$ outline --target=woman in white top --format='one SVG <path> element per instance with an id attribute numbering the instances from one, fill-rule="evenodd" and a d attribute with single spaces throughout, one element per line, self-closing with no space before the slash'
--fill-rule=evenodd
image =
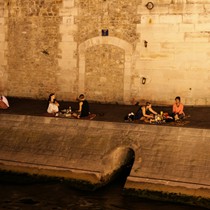
<path id="1" fill-rule="evenodd" d="M 59 104 L 56 100 L 55 97 L 56 97 L 55 93 L 51 93 L 49 96 L 48 102 L 49 102 L 48 108 L 47 111 L 48 113 L 55 114 L 58 112 L 59 112 Z"/>
<path id="2" fill-rule="evenodd" d="M 7 98 L 4 96 L 0 96 L 0 109 L 5 109 L 9 108 L 9 104 Z"/>

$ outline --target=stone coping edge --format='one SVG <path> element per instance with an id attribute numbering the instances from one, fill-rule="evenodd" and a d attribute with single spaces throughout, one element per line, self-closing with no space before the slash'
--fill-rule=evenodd
<path id="1" fill-rule="evenodd" d="M 24 174 L 40 176 L 55 177 L 64 179 L 69 180 L 73 180 L 85 183 L 87 185 L 93 185 L 95 186 L 100 185 L 103 183 L 101 179 L 101 173 L 96 171 L 87 171 L 85 170 L 60 167 L 43 165 L 39 165 L 27 163 L 21 163 L 17 162 L 5 161 L 0 160 L 0 171 L 4 171 L 21 174 Z"/>
<path id="2" fill-rule="evenodd" d="M 148 178 L 136 177 L 129 176 L 126 181 L 124 188 L 124 193 L 131 195 L 134 195 L 139 197 L 152 199 L 155 200 L 168 201 L 186 203 L 192 205 L 201 206 L 206 208 L 210 208 L 210 186 L 196 184 L 194 183 L 186 183 L 177 181 L 163 180 L 152 179 Z"/>
<path id="3" fill-rule="evenodd" d="M 163 129 L 168 129 L 173 130 L 176 132 L 180 131 L 180 130 L 184 131 L 188 130 L 201 131 L 205 131 L 209 133 L 210 136 L 210 129 L 196 128 L 184 127 L 166 126 L 162 125 L 158 126 L 155 126 L 151 124 L 140 124 L 130 123 L 120 122 L 98 121 L 90 120 L 76 119 L 72 119 L 56 117 L 37 116 L 25 115 L 1 114 L 0 114 L 1 120 L 7 122 L 12 121 L 14 124 L 16 121 L 17 125 L 19 125 L 24 124 L 28 122 L 29 123 L 43 124 L 43 123 L 47 125 L 48 124 L 54 125 L 61 126 L 84 127 L 89 127 L 98 129 L 99 125 L 101 129 L 120 130 L 141 131 L 145 131 L 151 133 L 156 133 L 160 128 Z M 195 134 L 195 132 L 192 133 Z M 152 125 L 152 130 L 151 128 Z"/>

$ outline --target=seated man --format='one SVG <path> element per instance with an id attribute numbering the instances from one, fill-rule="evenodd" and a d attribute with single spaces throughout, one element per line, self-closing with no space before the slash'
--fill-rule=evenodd
<path id="1" fill-rule="evenodd" d="M 86 100 L 84 95 L 82 93 L 79 97 L 79 110 L 78 110 L 80 114 L 79 113 L 79 117 L 85 117 L 89 116 L 90 113 L 89 108 L 89 104 L 87 100 Z"/>
<path id="2" fill-rule="evenodd" d="M 184 106 L 181 102 L 180 103 L 181 99 L 178 95 L 175 99 L 175 103 L 173 105 L 173 113 L 172 115 L 175 121 L 181 119 L 183 119 L 185 115 L 184 110 Z"/>
<path id="3" fill-rule="evenodd" d="M 78 113 L 74 113 L 74 116 L 78 118 L 86 117 L 90 115 L 89 107 L 89 103 L 88 102 L 85 98 L 84 94 L 80 94 L 80 95 L 77 100 L 79 101 L 79 106 Z"/>
<path id="4" fill-rule="evenodd" d="M 5 109 L 9 108 L 9 104 L 7 98 L 4 96 L 0 96 L 0 109 Z"/>

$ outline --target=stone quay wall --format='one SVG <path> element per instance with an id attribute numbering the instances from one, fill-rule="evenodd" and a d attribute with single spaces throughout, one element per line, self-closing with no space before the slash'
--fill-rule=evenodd
<path id="1" fill-rule="evenodd" d="M 210 129 L 196 129 L 181 127 L 162 126 L 160 125 L 132 124 L 109 122 L 68 119 L 63 118 L 16 115 L 1 114 L 0 133 L 0 170 L 7 170 L 9 171 L 66 178 L 72 180 L 89 183 L 98 187 L 107 183 L 116 171 L 118 171 L 126 161 L 127 155 L 129 150 L 133 150 L 135 159 L 130 173 L 123 188 L 137 192 L 142 192 L 142 197 L 147 197 L 146 191 L 150 191 L 160 195 L 159 199 L 168 199 L 160 193 L 172 196 L 174 202 L 175 195 L 183 197 L 187 196 L 191 197 L 194 204 L 210 207 Z M 184 199 L 185 203 L 190 201 Z M 204 204 L 201 200 L 205 200 Z"/>
<path id="2" fill-rule="evenodd" d="M 134 98 L 142 102 L 149 101 L 156 104 L 172 104 L 176 95 L 180 95 L 184 104 L 189 105 L 210 105 L 210 98 L 208 94 L 210 87 L 209 81 L 210 75 L 210 34 L 210 2 L 205 0 L 155 0 L 151 1 L 143 0 L 23 0 L 0 0 L 0 91 L 6 95 L 18 97 L 26 97 L 42 99 L 48 97 L 49 93 L 56 92 L 59 99 L 66 100 L 74 100 L 78 94 L 85 93 L 89 100 L 105 103 L 122 103 L 127 104 Z"/>

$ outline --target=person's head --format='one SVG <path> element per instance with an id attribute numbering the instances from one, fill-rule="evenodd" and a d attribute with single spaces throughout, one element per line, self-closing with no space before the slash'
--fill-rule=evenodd
<path id="1" fill-rule="evenodd" d="M 80 94 L 78 99 L 80 100 L 78 101 L 83 101 L 85 98 L 84 94 Z"/>
<path id="2" fill-rule="evenodd" d="M 181 100 L 180 96 L 178 96 L 175 98 L 175 102 L 178 106 L 179 105 Z"/>
<path id="3" fill-rule="evenodd" d="M 49 96 L 48 101 L 52 101 L 50 102 L 54 101 L 55 97 L 55 93 L 51 93 Z"/>
<path id="4" fill-rule="evenodd" d="M 146 108 L 150 108 L 151 107 L 151 103 L 150 102 L 146 102 Z"/>

